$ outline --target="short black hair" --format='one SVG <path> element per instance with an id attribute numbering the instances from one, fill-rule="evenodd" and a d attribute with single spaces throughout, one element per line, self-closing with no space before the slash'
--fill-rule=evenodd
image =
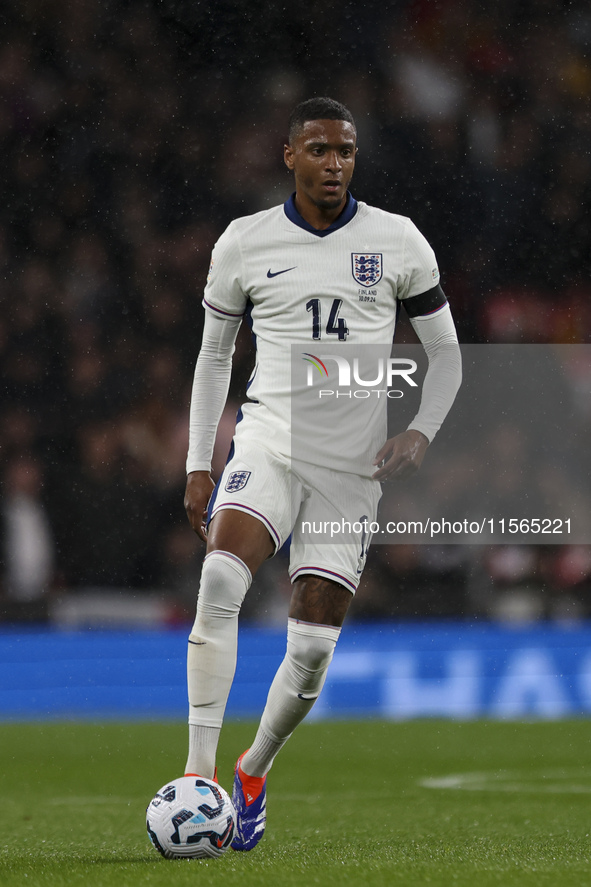
<path id="1" fill-rule="evenodd" d="M 297 105 L 292 112 L 289 119 L 289 131 L 288 136 L 290 145 L 296 139 L 307 121 L 325 119 L 346 121 L 355 127 L 355 123 L 352 113 L 341 103 L 328 97 L 315 97 L 304 101 Z"/>

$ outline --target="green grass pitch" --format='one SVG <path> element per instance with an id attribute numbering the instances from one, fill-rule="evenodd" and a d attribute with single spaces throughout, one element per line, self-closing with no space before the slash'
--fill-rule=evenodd
<path id="1" fill-rule="evenodd" d="M 108 887 L 218 884 L 222 887 L 274 887 L 424 885 L 484 887 L 591 885 L 591 724 L 585 720 L 535 723 L 420 721 L 397 723 L 378 721 L 303 724 L 278 758 L 269 778 L 267 835 L 251 853 L 229 852 L 217 861 L 166 861 L 150 846 L 145 829 L 145 806 L 160 785 L 181 773 L 185 753 L 186 727 L 177 723 L 82 724 L 78 723 L 7 724 L 0 726 L 1 773 L 0 884 L 6 887 L 29 885 Z M 220 782 L 230 790 L 233 761 L 253 737 L 254 724 L 228 723 L 224 728 L 220 750 Z"/>

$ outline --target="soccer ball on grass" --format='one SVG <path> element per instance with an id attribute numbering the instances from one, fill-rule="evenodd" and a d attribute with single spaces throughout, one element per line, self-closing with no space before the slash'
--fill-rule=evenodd
<path id="1" fill-rule="evenodd" d="M 148 834 L 155 848 L 167 859 L 184 858 L 215 858 L 220 856 L 229 848 L 234 835 L 236 816 L 232 801 L 224 789 L 212 780 L 196 776 L 183 776 L 164 785 L 149 803 L 146 812 L 146 821 Z"/>

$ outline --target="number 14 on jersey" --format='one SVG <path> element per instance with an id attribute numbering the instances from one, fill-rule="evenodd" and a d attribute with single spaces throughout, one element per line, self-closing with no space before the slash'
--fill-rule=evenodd
<path id="1" fill-rule="evenodd" d="M 325 331 L 327 335 L 337 335 L 339 340 L 346 340 L 349 330 L 344 319 L 339 317 L 339 313 L 342 305 L 342 300 L 335 298 L 332 303 L 327 322 Z M 317 298 L 313 298 L 308 301 L 306 305 L 306 310 L 312 313 L 312 338 L 319 341 L 322 337 L 322 315 L 321 300 Z"/>

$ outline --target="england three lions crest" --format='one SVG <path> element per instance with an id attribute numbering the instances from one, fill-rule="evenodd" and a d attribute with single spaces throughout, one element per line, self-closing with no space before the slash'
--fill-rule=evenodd
<path id="1" fill-rule="evenodd" d="M 364 287 L 370 287 L 375 285 L 381 280 L 383 271 L 382 258 L 382 254 L 358 253 L 352 253 L 352 271 L 355 281 L 360 285 Z"/>
<path id="2" fill-rule="evenodd" d="M 250 471 L 243 470 L 241 471 L 236 471 L 231 473 L 228 478 L 224 489 L 228 492 L 237 492 L 245 487 L 251 474 Z"/>

